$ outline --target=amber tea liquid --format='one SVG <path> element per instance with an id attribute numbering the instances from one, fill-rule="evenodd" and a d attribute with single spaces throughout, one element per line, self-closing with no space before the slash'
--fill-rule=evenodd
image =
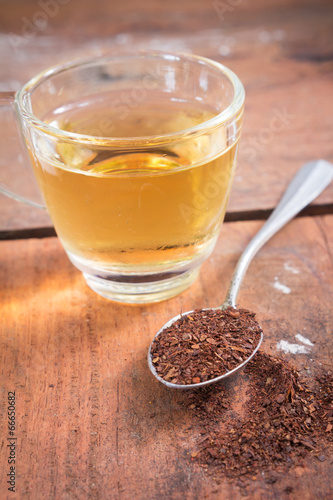
<path id="1" fill-rule="evenodd" d="M 172 269 L 183 267 L 188 260 L 203 260 L 211 251 L 215 243 L 226 209 L 230 189 L 237 141 L 221 153 L 209 161 L 202 161 L 202 157 L 208 157 L 210 146 L 208 137 L 199 136 L 188 142 L 177 141 L 164 147 L 162 143 L 151 149 L 151 144 L 147 141 L 147 148 L 111 150 L 107 143 L 90 149 L 89 145 L 77 144 L 55 140 L 53 150 L 40 148 L 32 156 L 35 172 L 57 232 L 69 256 L 83 267 L 94 261 L 94 267 L 113 274 L 166 272 L 172 263 Z M 96 99 L 54 109 L 43 120 L 56 128 L 70 132 L 101 137 L 138 137 L 173 133 L 199 124 L 215 116 L 216 112 L 197 105 L 169 101 L 165 103 L 147 106 L 143 104 L 115 109 L 106 99 Z M 226 137 L 221 137 L 221 142 L 226 141 Z"/>

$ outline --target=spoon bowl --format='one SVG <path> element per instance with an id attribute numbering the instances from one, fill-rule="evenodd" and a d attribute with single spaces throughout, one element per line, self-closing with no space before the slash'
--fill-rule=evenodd
<path id="1" fill-rule="evenodd" d="M 252 358 L 256 353 L 260 347 L 262 343 L 263 339 L 263 334 L 262 332 L 259 341 L 257 345 L 249 357 L 244 361 L 238 365 L 233 369 L 219 376 L 199 383 L 193 384 L 176 384 L 168 381 L 159 376 L 154 365 L 152 361 L 152 356 L 151 352 L 152 344 L 150 345 L 148 353 L 148 364 L 151 371 L 156 378 L 163 384 L 170 388 L 181 389 L 195 389 L 201 387 L 203 387 L 222 380 L 234 374 L 245 366 Z M 179 319 L 185 316 L 189 315 L 195 311 L 191 310 L 176 316 L 170 320 L 158 331 L 153 340 L 155 340 L 164 330 L 170 326 Z M 224 304 L 220 307 L 214 308 L 207 308 L 201 310 L 223 310 L 230 306 Z"/>
<path id="2" fill-rule="evenodd" d="M 236 308 L 236 302 L 240 286 L 250 263 L 255 255 L 264 244 L 297 214 L 320 194 L 329 184 L 333 178 L 333 165 L 325 160 L 318 160 L 306 164 L 299 170 L 288 186 L 281 200 L 263 226 L 246 247 L 238 262 L 234 271 L 224 303 L 220 307 L 203 309 L 204 310 L 224 310 L 229 307 Z M 177 320 L 194 312 L 194 309 L 176 316 L 167 322 L 156 334 L 150 346 L 148 353 L 148 366 L 154 376 L 162 383 L 170 388 L 181 389 L 196 389 L 222 380 L 233 375 L 247 364 L 257 352 L 263 340 L 263 335 L 262 331 L 259 341 L 257 345 L 248 357 L 233 369 L 224 373 L 217 377 L 209 379 L 199 383 L 183 384 L 176 384 L 168 381 L 159 376 L 152 361 L 152 345 L 165 329 L 172 325 Z"/>

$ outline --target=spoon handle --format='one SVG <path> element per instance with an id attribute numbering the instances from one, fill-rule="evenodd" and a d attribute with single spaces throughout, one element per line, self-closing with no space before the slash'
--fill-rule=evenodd
<path id="1" fill-rule="evenodd" d="M 265 223 L 248 245 L 241 256 L 235 268 L 223 307 L 231 306 L 235 307 L 238 294 L 241 284 L 250 263 L 260 248 L 276 233 L 324 190 L 333 179 L 333 165 L 325 160 L 318 160 L 307 163 L 302 167 L 291 181 L 279 203 Z"/>

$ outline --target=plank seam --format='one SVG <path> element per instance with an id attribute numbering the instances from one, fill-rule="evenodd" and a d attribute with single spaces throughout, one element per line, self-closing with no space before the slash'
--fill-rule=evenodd
<path id="1" fill-rule="evenodd" d="M 46 227 L 42 227 L 10 230 L 0 230 L 0 241 L 31 239 L 35 238 L 39 239 L 57 236 L 55 230 L 51 225 Z M 253 221 L 260 220 L 265 220 L 269 217 L 273 210 L 274 209 L 257 209 L 259 210 L 226 212 L 224 223 Z M 311 205 L 307 207 L 298 214 L 296 218 L 303 217 L 312 217 L 333 214 L 333 203 L 318 205 Z"/>

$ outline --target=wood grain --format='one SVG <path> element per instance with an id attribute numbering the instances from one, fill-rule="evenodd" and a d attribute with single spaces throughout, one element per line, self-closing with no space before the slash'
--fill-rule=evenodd
<path id="1" fill-rule="evenodd" d="M 238 215 L 266 212 L 275 205 L 292 176 L 303 163 L 321 157 L 333 162 L 333 148 L 330 134 L 333 126 L 332 55 L 333 4 L 327 1 L 274 0 L 268 3 L 261 0 L 226 3 L 231 6 L 223 16 L 216 3 L 203 0 L 165 3 L 154 0 L 138 3 L 131 0 L 125 4 L 113 1 L 96 2 L 72 0 L 60 6 L 56 15 L 49 16 L 43 29 L 27 31 L 27 22 L 37 18 L 41 8 L 37 2 L 19 0 L 14 3 L 5 0 L 0 22 L 1 39 L 0 58 L 1 90 L 17 90 L 27 80 L 46 67 L 67 60 L 89 55 L 113 54 L 130 48 L 194 52 L 223 62 L 237 73 L 243 82 L 246 90 L 245 120 L 237 172 L 228 210 L 234 219 Z M 18 153 L 24 154 L 13 137 L 8 123 L 0 129 L 0 182 L 9 183 L 25 194 L 33 189 L 25 158 L 17 159 Z M 51 222 L 47 214 L 24 206 L 0 196 L 0 231 L 6 231 L 49 226 Z M 333 185 L 314 203 L 328 212 L 333 210 Z"/>
<path id="2" fill-rule="evenodd" d="M 79 272 L 72 267 L 56 238 L 0 242 L 1 315 L 0 358 L 0 499 L 140 499 L 170 498 L 238 500 L 246 494 L 252 499 L 329 499 L 332 488 L 332 463 L 309 459 L 304 468 L 292 469 L 274 484 L 265 483 L 264 477 L 258 478 L 244 491 L 234 482 L 227 484 L 223 478 L 210 476 L 190 460 L 190 454 L 195 448 L 195 437 L 191 431 L 190 416 L 180 404 L 185 396 L 161 386 L 149 373 L 146 361 L 147 348 L 155 332 L 170 317 L 194 307 L 214 306 L 222 302 L 235 263 L 245 245 L 259 228 L 262 222 L 225 223 L 213 256 L 204 264 L 199 280 L 187 291 L 178 297 L 163 303 L 139 307 L 116 304 L 99 297 L 89 290 Z M 298 219 L 292 222 L 260 251 L 250 268 L 239 298 L 240 305 L 256 311 L 265 331 L 263 350 L 288 359 L 311 379 L 325 367 L 331 367 L 333 350 L 332 333 L 333 316 L 331 302 L 333 284 L 333 216 Z M 18 473 L 16 495 L 6 491 L 6 404 L 8 391 L 15 391 L 17 400 Z M 282 338 L 295 344 L 298 332 L 315 343 L 310 353 L 294 356 L 277 352 L 277 342 Z M 236 389 L 242 385 L 242 374 L 231 383 Z M 277 282 L 290 289 L 289 295 L 276 288 Z"/>

